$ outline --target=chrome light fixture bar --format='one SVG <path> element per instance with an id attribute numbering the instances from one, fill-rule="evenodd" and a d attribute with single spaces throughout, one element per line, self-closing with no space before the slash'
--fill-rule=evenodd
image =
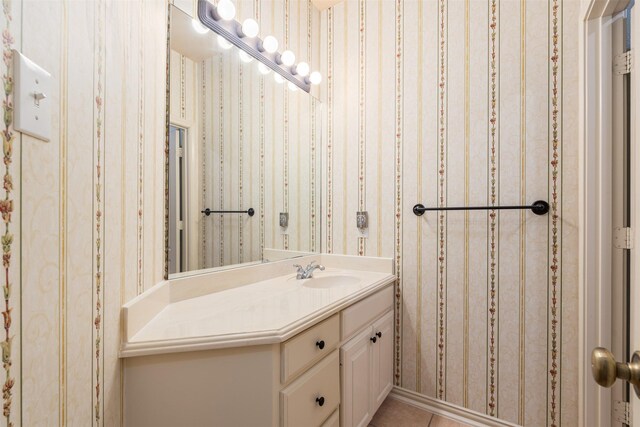
<path id="1" fill-rule="evenodd" d="M 295 72 L 295 64 L 292 66 L 287 66 L 281 63 L 279 52 L 270 53 L 265 50 L 261 50 L 262 40 L 258 37 L 251 38 L 240 36 L 242 24 L 235 20 L 227 20 L 221 19 L 216 10 L 216 6 L 211 3 L 207 0 L 198 0 L 198 16 L 203 25 L 224 38 L 232 44 L 267 66 L 287 80 L 306 92 L 309 93 L 311 88 L 311 82 L 308 76 L 304 77 Z"/>

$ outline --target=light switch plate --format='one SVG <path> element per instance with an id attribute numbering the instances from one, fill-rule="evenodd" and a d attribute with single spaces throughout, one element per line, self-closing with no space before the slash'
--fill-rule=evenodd
<path id="1" fill-rule="evenodd" d="M 49 141 L 51 133 L 51 74 L 17 51 L 13 49 L 14 105 L 14 129 L 44 141 Z"/>

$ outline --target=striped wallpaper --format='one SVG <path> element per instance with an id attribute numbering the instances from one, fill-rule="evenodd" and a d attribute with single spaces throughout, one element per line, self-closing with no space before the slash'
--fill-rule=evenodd
<path id="1" fill-rule="evenodd" d="M 166 27 L 167 5 L 162 1 L 123 2 L 110 0 L 33 2 L 7 1 L 5 11 L 13 16 L 1 23 L 5 41 L 22 34 L 12 45 L 53 74 L 52 92 L 47 96 L 53 104 L 52 137 L 48 144 L 20 134 L 22 151 L 11 170 L 22 196 L 15 202 L 20 211 L 10 232 L 20 237 L 17 249 L 21 256 L 11 263 L 12 291 L 8 299 L 13 320 L 7 332 L 13 345 L 5 367 L 10 368 L 12 392 L 4 395 L 4 425 L 121 425 L 122 375 L 118 354 L 121 334 L 120 305 L 163 279 L 164 175 Z"/>
<path id="2" fill-rule="evenodd" d="M 396 290 L 396 383 L 404 388 L 518 424 L 534 426 L 569 426 L 577 424 L 577 292 L 577 153 L 577 79 L 562 77 L 578 75 L 578 2 L 557 0 L 346 0 L 322 13 L 321 44 L 326 81 L 322 88 L 327 110 L 323 198 L 323 242 L 327 252 L 394 257 L 399 278 Z M 551 212 L 542 218 L 527 212 L 432 212 L 416 218 L 411 209 L 417 202 L 428 206 L 529 204 L 541 198 L 550 202 Z M 357 210 L 368 210 L 370 222 L 368 239 L 360 237 L 354 220 Z"/>
<path id="3" fill-rule="evenodd" d="M 263 26 L 298 52 L 310 47 L 316 64 L 322 60 L 325 79 L 321 87 L 327 122 L 322 145 L 322 248 L 328 252 L 394 257 L 398 273 L 395 380 L 403 387 L 527 426 L 577 424 L 577 84 L 578 2 L 557 0 L 347 0 L 317 16 L 305 15 L 305 2 L 250 0 L 239 9 L 259 16 Z M 6 0 L 0 19 L 6 61 L 0 63 L 3 78 L 8 79 L 8 49 L 16 48 L 53 73 L 53 140 L 47 144 L 13 132 L 9 103 L 5 103 L 2 216 L 4 277 L 3 394 L 4 416 L 0 425 L 121 425 L 122 377 L 118 357 L 121 304 L 163 279 L 163 234 L 166 31 L 167 4 L 163 1 L 65 0 L 42 2 Z M 272 145 L 274 125 L 286 111 L 272 106 L 259 111 L 256 118 L 264 130 L 257 139 L 259 186 L 274 189 L 293 184 L 270 172 L 285 143 Z M 550 215 L 480 212 L 412 215 L 412 205 L 528 203 L 541 197 L 553 205 Z M 260 220 L 269 221 L 285 200 L 258 199 Z M 363 208 L 369 212 L 369 236 L 363 239 L 355 228 L 355 212 Z M 269 87 L 259 84 L 256 92 L 261 99 L 272 99 Z M 11 87 L 5 84 L 5 100 L 11 101 Z M 288 133 L 289 151 L 295 134 Z"/>
<path id="4" fill-rule="evenodd" d="M 4 84 L 5 118 L 2 129 L 4 143 L 3 186 L 0 209 L 4 226 L 2 233 L 5 302 L 2 306 L 5 333 L 0 337 L 3 359 L 3 415 L 0 426 L 48 425 L 122 425 L 122 374 L 118 353 L 121 338 L 120 305 L 162 280 L 165 273 L 164 198 L 166 98 L 167 19 L 168 1 L 71 0 L 39 1 L 6 0 L 0 18 L 4 54 L 0 78 L 10 79 L 11 47 L 20 51 L 53 74 L 52 92 L 48 96 L 53 103 L 52 140 L 47 143 L 13 132 L 10 110 L 11 86 Z M 254 14 L 282 40 L 285 28 L 285 3 L 290 9 L 287 22 L 294 50 L 305 53 L 311 45 L 312 64 L 319 64 L 319 30 L 319 12 L 308 14 L 308 3 L 259 0 L 244 0 L 239 7 L 240 14 Z M 254 142 L 247 150 L 267 152 L 271 134 L 245 132 L 242 139 Z M 251 167 L 243 167 L 243 173 L 261 176 L 260 185 L 270 178 L 262 156 L 256 156 Z M 255 113 L 258 121 L 268 130 L 276 112 L 266 109 Z M 254 83 L 252 94 L 268 99 L 268 86 Z M 268 209 L 257 206 L 256 220 L 269 221 L 259 214 Z M 243 235 L 246 240 L 252 231 L 244 228 Z M 256 203 L 269 204 L 269 197 Z"/>

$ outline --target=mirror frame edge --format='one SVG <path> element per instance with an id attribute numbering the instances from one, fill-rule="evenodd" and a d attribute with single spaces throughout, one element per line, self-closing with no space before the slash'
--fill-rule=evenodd
<path id="1" fill-rule="evenodd" d="M 165 90 L 165 133 L 164 156 L 164 214 L 163 237 L 164 246 L 163 267 L 163 281 L 168 281 L 172 279 L 169 276 L 169 144 L 171 119 L 170 112 L 170 96 L 171 92 L 170 85 L 171 37 L 171 17 L 172 7 L 178 7 L 171 1 L 167 2 L 166 49 L 165 76 L 166 79 Z M 321 206 L 324 195 L 322 189 L 323 185 L 322 180 L 323 159 L 324 149 L 322 142 L 324 137 L 323 129 L 327 118 L 324 104 L 319 96 L 317 97 L 310 92 L 305 92 L 312 98 L 320 103 L 320 121 L 319 138 L 320 146 L 318 151 L 320 159 L 319 176 L 320 180 L 318 190 L 319 201 Z M 323 244 L 322 235 L 322 207 L 320 206 L 318 225 L 319 231 L 318 254 L 322 253 Z"/>
<path id="2" fill-rule="evenodd" d="M 166 48 L 165 77 L 166 81 L 165 88 L 165 133 L 164 156 L 164 215 L 163 238 L 164 249 L 163 270 L 163 281 L 169 280 L 169 147 L 170 107 L 170 57 L 171 53 L 170 40 L 171 18 L 171 7 L 174 5 L 169 1 L 167 5 Z"/>

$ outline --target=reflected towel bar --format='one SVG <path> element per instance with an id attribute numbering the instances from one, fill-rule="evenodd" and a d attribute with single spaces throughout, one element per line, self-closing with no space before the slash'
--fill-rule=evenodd
<path id="1" fill-rule="evenodd" d="M 208 208 L 205 209 L 200 212 L 208 216 L 215 213 L 236 213 L 247 214 L 250 216 L 254 216 L 255 212 L 253 208 L 249 208 L 249 209 L 245 211 L 239 210 L 215 210 L 215 211 Z"/>
<path id="2" fill-rule="evenodd" d="M 506 210 L 529 209 L 536 215 L 546 215 L 549 211 L 549 205 L 546 201 L 538 200 L 531 205 L 519 206 L 493 206 L 471 207 L 430 207 L 428 208 L 421 204 L 416 204 L 413 208 L 413 213 L 417 216 L 422 216 L 427 211 L 451 211 L 474 210 Z"/>

